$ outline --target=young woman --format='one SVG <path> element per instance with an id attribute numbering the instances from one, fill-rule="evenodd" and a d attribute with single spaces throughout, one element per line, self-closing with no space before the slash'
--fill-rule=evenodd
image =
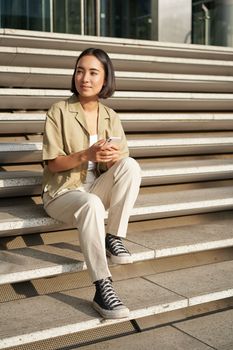
<path id="1" fill-rule="evenodd" d="M 111 274 L 108 267 L 106 253 L 113 263 L 122 264 L 132 263 L 132 257 L 121 241 L 126 235 L 129 216 L 138 194 L 140 183 L 140 169 L 136 161 L 130 158 L 125 135 L 118 115 L 111 109 L 99 102 L 99 98 L 108 98 L 114 93 L 115 87 L 114 71 L 111 60 L 105 52 L 99 49 L 89 48 L 82 52 L 77 60 L 73 74 L 71 90 L 74 94 L 68 99 L 54 104 L 47 113 L 44 135 L 43 146 L 44 173 L 43 180 L 43 197 L 44 207 L 49 216 L 78 228 L 81 247 L 87 267 L 96 290 L 92 306 L 105 318 L 115 318 L 128 317 L 130 311 L 121 301 L 114 290 L 112 284 Z M 108 209 L 108 217 L 106 231 L 104 222 L 106 215 Z"/>

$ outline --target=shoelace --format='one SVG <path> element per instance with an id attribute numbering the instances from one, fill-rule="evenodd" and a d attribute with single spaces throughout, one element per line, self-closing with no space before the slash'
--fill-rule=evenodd
<path id="1" fill-rule="evenodd" d="M 113 308 L 124 305 L 118 297 L 112 286 L 111 280 L 107 278 L 107 279 L 99 281 L 99 286 L 103 300 L 107 306 L 108 304 L 111 309 L 115 309 Z"/>
<path id="2" fill-rule="evenodd" d="M 120 237 L 112 236 L 114 235 L 107 234 L 106 239 L 106 247 L 112 254 L 117 256 L 118 255 L 123 253 L 129 254 L 129 252 L 125 247 L 122 242 Z"/>

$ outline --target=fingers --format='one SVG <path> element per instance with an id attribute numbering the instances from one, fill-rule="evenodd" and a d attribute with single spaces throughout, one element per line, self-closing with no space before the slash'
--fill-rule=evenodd
<path id="1" fill-rule="evenodd" d="M 98 161 L 103 162 L 116 161 L 114 160 L 119 158 L 119 152 L 118 150 L 110 149 L 112 150 L 106 149 L 99 151 L 98 153 L 98 159 L 99 157 Z"/>
<path id="2" fill-rule="evenodd" d="M 120 147 L 118 146 L 120 145 L 112 144 L 108 147 L 111 147 L 108 149 L 113 150 L 119 151 Z"/>
<path id="3" fill-rule="evenodd" d="M 101 147 L 102 146 L 107 142 L 103 139 L 99 140 L 94 144 Z"/>
<path id="4" fill-rule="evenodd" d="M 102 150 L 98 153 L 100 161 L 102 162 L 106 162 L 111 161 L 114 155 L 113 152 L 112 152 L 108 150 Z"/>
<path id="5" fill-rule="evenodd" d="M 89 160 L 96 162 L 105 162 L 105 163 L 113 161 L 114 162 L 118 160 L 120 155 L 119 148 L 119 146 L 114 144 L 106 144 L 106 141 L 103 139 L 98 141 L 89 148 Z"/>
<path id="6" fill-rule="evenodd" d="M 101 147 L 102 150 L 116 151 L 120 151 L 118 150 L 120 149 L 118 145 L 114 144 L 110 143 L 112 144 L 108 144 L 104 143 Z"/>
<path id="7" fill-rule="evenodd" d="M 111 142 L 110 143 L 103 139 L 100 140 L 96 143 L 94 144 L 99 147 L 100 147 L 104 150 L 118 150 L 120 149 L 119 145 L 115 144 L 117 143 Z"/>

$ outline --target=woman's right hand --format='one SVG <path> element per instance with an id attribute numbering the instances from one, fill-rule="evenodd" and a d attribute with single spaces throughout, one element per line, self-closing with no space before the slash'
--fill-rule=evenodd
<path id="1" fill-rule="evenodd" d="M 105 140 L 99 140 L 99 141 L 92 145 L 88 150 L 88 160 L 94 162 L 104 162 L 106 163 L 111 161 L 117 156 L 115 155 L 119 153 L 118 147 L 109 145 L 106 146 L 106 144 Z"/>

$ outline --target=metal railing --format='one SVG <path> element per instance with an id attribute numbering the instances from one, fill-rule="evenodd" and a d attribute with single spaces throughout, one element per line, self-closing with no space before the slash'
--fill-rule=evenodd
<path id="1" fill-rule="evenodd" d="M 204 34 L 204 39 L 205 45 L 209 45 L 210 31 L 210 20 L 209 11 L 206 5 L 203 3 L 202 5 L 202 9 L 204 13 L 204 18 L 203 16 L 205 29 Z"/>

